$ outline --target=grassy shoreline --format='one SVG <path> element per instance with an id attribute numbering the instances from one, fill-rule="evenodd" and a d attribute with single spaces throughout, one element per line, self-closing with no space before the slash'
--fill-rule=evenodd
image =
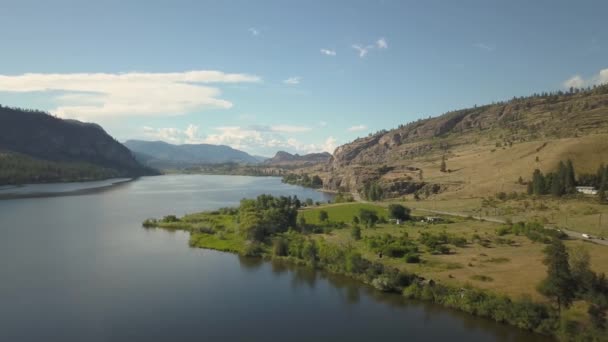
<path id="1" fill-rule="evenodd" d="M 277 234 L 260 242 L 251 242 L 241 233 L 238 209 L 226 209 L 187 215 L 181 218 L 169 216 L 159 220 L 146 220 L 143 226 L 190 231 L 190 246 L 290 262 L 350 277 L 382 291 L 399 293 L 408 298 L 428 301 L 527 330 L 553 336 L 571 336 L 562 328 L 568 324 L 578 326 L 577 331 L 582 331 L 588 324 L 585 319 L 585 304 L 579 303 L 559 317 L 555 309 L 536 291 L 534 282 L 542 280 L 545 271 L 539 259 L 542 254 L 543 242 L 530 241 L 529 233 L 497 232 L 500 224 L 455 218 L 444 218 L 440 224 L 428 224 L 419 222 L 420 217 L 401 225 L 387 222 L 388 213 L 386 207 L 370 203 L 345 203 L 310 207 L 298 210 L 299 229 Z M 361 209 L 376 210 L 380 222 L 373 227 L 363 228 L 361 240 L 352 239 L 351 232 L 353 224 L 350 220 Z M 406 262 L 406 253 L 419 255 L 419 262 Z M 426 240 L 439 239 L 442 235 L 448 240 L 436 246 Z M 319 213 L 325 211 L 330 219 L 321 220 Z M 406 251 L 398 249 L 399 242 L 408 246 Z"/>

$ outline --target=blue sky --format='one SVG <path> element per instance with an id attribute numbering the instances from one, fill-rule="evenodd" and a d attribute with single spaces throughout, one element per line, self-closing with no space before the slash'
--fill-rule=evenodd
<path id="1" fill-rule="evenodd" d="M 181 143 L 221 143 L 268 157 L 278 150 L 302 153 L 327 150 L 372 132 L 455 109 L 572 85 L 589 85 L 608 81 L 608 30 L 605 24 L 608 7 L 607 1 L 210 1 L 0 1 L 0 104 L 48 110 L 60 116 L 98 122 L 120 141 L 133 138 Z"/>

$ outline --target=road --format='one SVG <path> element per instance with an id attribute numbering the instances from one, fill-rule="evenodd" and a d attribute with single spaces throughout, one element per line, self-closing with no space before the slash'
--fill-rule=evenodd
<path id="1" fill-rule="evenodd" d="M 491 222 L 504 224 L 506 221 L 498 218 L 486 217 L 472 216 L 460 213 L 454 212 L 443 211 L 426 209 L 418 208 L 411 208 L 414 210 L 431 213 L 449 216 L 463 217 L 467 218 L 470 217 L 477 220 L 481 220 Z M 569 238 L 590 241 L 600 245 L 608 246 L 608 240 L 603 240 L 595 238 L 587 239 L 582 236 L 583 233 L 573 231 L 561 228 L 561 231 L 568 235 Z M 556 229 L 551 227 L 544 227 L 547 229 Z"/>

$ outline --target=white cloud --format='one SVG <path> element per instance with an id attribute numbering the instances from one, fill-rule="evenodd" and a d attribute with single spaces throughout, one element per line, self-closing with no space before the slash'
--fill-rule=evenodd
<path id="1" fill-rule="evenodd" d="M 254 27 L 252 27 L 247 30 L 254 36 L 259 36 L 261 32 L 260 31 L 260 30 Z"/>
<path id="2" fill-rule="evenodd" d="M 374 49 L 382 50 L 383 49 L 388 49 L 388 43 L 386 39 L 384 38 L 380 38 L 377 40 L 372 44 L 365 45 L 359 44 L 355 44 L 351 45 L 352 48 L 357 51 L 360 58 L 363 58 L 368 55 L 369 52 Z"/>
<path id="3" fill-rule="evenodd" d="M 584 86 L 585 86 L 585 80 L 579 75 L 575 75 L 569 79 L 565 81 L 564 80 L 563 86 L 566 88 L 574 87 L 575 88 L 580 88 Z"/>
<path id="4" fill-rule="evenodd" d="M 186 137 L 186 142 L 190 143 L 194 143 L 199 140 L 199 126 L 194 125 L 190 124 L 184 132 L 184 133 Z"/>
<path id="5" fill-rule="evenodd" d="M 142 128 L 145 137 L 157 140 L 161 140 L 175 144 L 185 144 L 183 143 L 196 144 L 205 143 L 217 145 L 227 145 L 237 149 L 244 150 L 253 153 L 257 153 L 263 150 L 267 152 L 275 152 L 281 149 L 289 150 L 301 153 L 308 153 L 326 151 L 332 153 L 336 146 L 336 138 L 330 137 L 320 144 L 306 144 L 293 137 L 285 137 L 284 134 L 296 134 L 310 131 L 311 127 L 301 126 L 285 125 L 263 126 L 250 126 L 246 127 L 236 126 L 223 126 L 214 128 L 212 133 L 205 136 L 201 134 L 198 126 L 191 124 L 184 130 L 173 128 L 154 128 L 146 126 Z"/>
<path id="6" fill-rule="evenodd" d="M 18 93 L 37 92 L 48 92 L 57 105 L 51 112 L 62 117 L 85 119 L 89 119 L 115 115 L 143 116 L 150 115 L 177 115 L 212 108 L 226 109 L 233 107 L 232 103 L 218 97 L 222 94 L 219 89 L 206 85 L 214 83 L 245 83 L 262 81 L 258 76 L 245 74 L 230 74 L 218 71 L 195 70 L 186 72 L 168 73 L 148 73 L 134 72 L 114 74 L 104 73 L 56 74 L 37 74 L 31 73 L 12 76 L 0 75 L 0 92 L 14 92 Z"/>
<path id="7" fill-rule="evenodd" d="M 296 85 L 300 83 L 301 78 L 299 77 L 291 77 L 283 81 L 284 84 L 292 85 Z"/>
<path id="8" fill-rule="evenodd" d="M 475 43 L 477 44 L 473 44 L 473 46 L 479 49 L 484 50 L 490 52 L 495 50 L 496 48 L 495 46 L 482 43 Z"/>
<path id="9" fill-rule="evenodd" d="M 367 130 L 369 128 L 365 125 L 361 124 L 362 125 L 356 125 L 348 128 L 347 130 L 350 132 L 355 132 Z"/>
<path id="10" fill-rule="evenodd" d="M 325 151 L 333 154 L 337 146 L 337 141 L 332 135 L 325 140 L 325 142 L 322 147 L 322 151 Z"/>
<path id="11" fill-rule="evenodd" d="M 376 43 L 377 48 L 382 49 L 386 49 L 388 48 L 388 44 L 385 38 L 381 38 L 377 40 Z"/>
<path id="12" fill-rule="evenodd" d="M 566 88 L 574 87 L 579 88 L 596 85 L 604 84 L 608 83 L 608 68 L 600 70 L 597 75 L 594 75 L 588 79 L 584 79 L 581 75 L 576 75 L 567 80 L 563 82 L 563 86 Z"/>
<path id="13" fill-rule="evenodd" d="M 337 54 L 335 50 L 327 49 L 320 49 L 320 52 L 325 55 L 330 56 L 336 56 L 336 54 Z"/>
<path id="14" fill-rule="evenodd" d="M 370 45 L 364 47 L 360 45 L 356 44 L 355 44 L 351 46 L 353 47 L 352 48 L 356 50 L 361 58 L 365 57 L 368 53 L 370 49 L 373 49 L 373 47 L 374 46 Z"/>
<path id="15" fill-rule="evenodd" d="M 183 143 L 184 132 L 176 128 L 155 128 L 144 126 L 143 129 L 144 135 L 153 139 L 165 141 L 170 143 L 177 144 Z"/>

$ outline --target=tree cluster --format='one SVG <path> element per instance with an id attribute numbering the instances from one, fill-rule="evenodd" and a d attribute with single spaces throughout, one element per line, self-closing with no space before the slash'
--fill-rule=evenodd
<path id="1" fill-rule="evenodd" d="M 284 176 L 282 180 L 284 183 L 302 186 L 317 189 L 323 187 L 323 182 L 321 178 L 317 175 L 310 177 L 307 173 L 301 174 L 290 173 Z"/>
<path id="2" fill-rule="evenodd" d="M 382 188 L 378 183 L 377 181 L 369 181 L 371 182 L 366 182 L 363 188 L 360 192 L 360 193 L 364 199 L 371 201 L 378 201 L 384 198 L 384 192 Z"/>
<path id="3" fill-rule="evenodd" d="M 605 274 L 598 274 L 590 270 L 590 259 L 588 253 L 582 249 L 575 250 L 570 254 L 561 240 L 555 239 L 544 249 L 545 257 L 543 261 L 547 268 L 547 276 L 538 287 L 539 292 L 553 300 L 557 307 L 558 313 L 564 308 L 570 307 L 576 299 L 585 300 L 589 303 L 588 314 L 596 335 L 601 336 L 606 334 L 606 310 L 608 310 L 608 281 Z"/>
<path id="4" fill-rule="evenodd" d="M 284 232 L 291 228 L 296 228 L 297 212 L 301 205 L 301 201 L 296 197 L 286 196 L 276 197 L 267 194 L 258 196 L 256 199 L 243 199 L 240 204 L 239 211 L 239 227 L 242 234 L 249 240 L 259 242 L 264 241 L 267 237 L 277 233 Z"/>

